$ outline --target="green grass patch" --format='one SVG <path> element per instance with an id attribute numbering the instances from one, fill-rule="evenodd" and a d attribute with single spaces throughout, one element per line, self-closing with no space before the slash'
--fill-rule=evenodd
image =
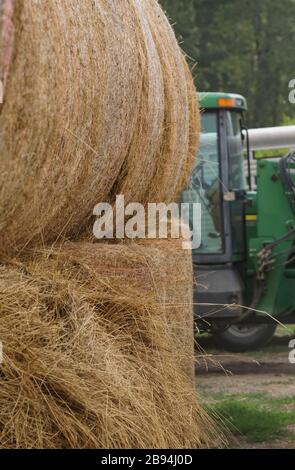
<path id="1" fill-rule="evenodd" d="M 288 328 L 295 337 L 295 325 L 287 325 Z"/>
<path id="2" fill-rule="evenodd" d="M 270 441 L 281 438 L 295 438 L 294 433 L 293 435 L 287 430 L 287 426 L 295 424 L 295 397 L 290 397 L 282 399 L 272 399 L 262 394 L 249 394 L 244 396 L 226 396 L 222 399 L 220 395 L 218 402 L 210 406 L 210 412 L 217 416 L 217 420 L 227 427 L 232 434 L 246 438 L 248 442 L 263 442 Z M 292 405 L 289 409 L 282 405 Z"/>
<path id="3" fill-rule="evenodd" d="M 295 325 L 290 325 L 288 324 L 284 327 L 279 325 L 277 328 L 276 332 L 276 336 L 292 336 L 290 337 L 295 336 Z"/>

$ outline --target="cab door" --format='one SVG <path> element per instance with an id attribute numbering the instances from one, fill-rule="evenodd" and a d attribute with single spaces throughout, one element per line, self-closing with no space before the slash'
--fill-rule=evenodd
<path id="1" fill-rule="evenodd" d="M 228 169 L 227 158 L 222 159 L 222 155 L 227 155 L 226 122 L 224 112 L 217 109 L 203 111 L 202 118 L 200 144 L 199 152 L 196 158 L 195 166 L 191 176 L 189 186 L 182 194 L 182 202 L 199 203 L 201 206 L 201 244 L 199 248 L 193 251 L 194 261 L 200 264 L 215 264 L 225 262 L 230 260 L 230 225 L 229 220 L 230 212 L 229 207 L 223 196 L 227 191 L 228 183 Z M 193 217 L 190 217 L 190 221 L 192 225 Z M 221 163 L 224 159 L 225 166 Z M 191 227 L 192 230 L 196 228 Z"/>
<path id="2" fill-rule="evenodd" d="M 244 248 L 244 194 L 246 187 L 244 173 L 242 140 L 241 133 L 241 124 L 242 114 L 238 111 L 231 111 L 224 109 L 214 109 L 205 111 L 202 115 L 202 121 L 200 147 L 195 166 L 191 176 L 189 187 L 182 193 L 182 202 L 201 203 L 202 222 L 201 227 L 201 246 L 193 252 L 194 261 L 200 264 L 211 264 L 228 263 L 233 260 L 233 254 L 241 255 Z M 189 220 L 192 224 L 192 216 Z"/>
<path id="3" fill-rule="evenodd" d="M 243 118 L 240 111 L 230 110 L 226 110 L 225 115 L 227 146 L 227 152 L 229 175 L 229 179 L 228 183 L 229 189 L 229 194 L 232 195 L 230 202 L 231 241 L 233 261 L 241 260 L 245 254 L 245 213 L 246 191 L 247 190 L 244 166 L 244 152 L 242 142 L 242 126 Z"/>

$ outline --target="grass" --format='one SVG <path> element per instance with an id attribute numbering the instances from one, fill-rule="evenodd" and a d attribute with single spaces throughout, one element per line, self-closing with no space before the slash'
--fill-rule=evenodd
<path id="1" fill-rule="evenodd" d="M 283 396 L 271 396 L 272 382 L 268 382 L 270 393 L 252 392 L 245 393 L 243 388 L 238 392 L 230 393 L 230 389 L 224 389 L 221 391 L 205 383 L 202 386 L 202 393 L 205 405 L 214 416 L 217 416 L 222 426 L 226 426 L 237 439 L 239 441 L 254 444 L 265 443 L 279 440 L 289 442 L 289 441 L 295 442 L 295 391 L 293 396 L 281 397 Z M 295 337 L 295 325 L 287 325 L 287 329 L 279 326 L 276 333 L 276 336 L 270 344 L 259 351 L 252 351 L 240 356 L 251 357 L 259 361 L 267 358 L 271 360 L 276 358 L 280 355 L 287 359 L 289 352 L 289 342 L 290 338 Z M 216 349 L 210 335 L 198 335 L 198 340 L 206 351 L 211 353 L 217 356 L 224 353 Z M 289 382 L 286 377 L 281 383 L 282 390 L 284 390 L 284 385 Z M 280 382 L 275 378 L 273 384 L 277 386 Z M 260 380 L 259 374 L 256 381 Z"/>
<path id="2" fill-rule="evenodd" d="M 287 326 L 288 328 L 295 337 L 295 325 L 289 325 Z"/>
<path id="3" fill-rule="evenodd" d="M 282 438 L 295 439 L 295 434 L 288 430 L 287 427 L 295 424 L 295 397 L 280 398 L 275 399 L 264 394 L 230 395 L 225 395 L 216 393 L 214 398 L 219 400 L 216 403 L 210 406 L 210 412 L 217 416 L 220 421 L 227 426 L 230 431 L 237 437 L 244 437 L 249 443 L 257 442 L 257 443 L 270 441 Z"/>

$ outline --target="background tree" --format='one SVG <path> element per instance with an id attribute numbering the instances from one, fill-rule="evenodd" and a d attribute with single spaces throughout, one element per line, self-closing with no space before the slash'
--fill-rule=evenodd
<path id="1" fill-rule="evenodd" d="M 295 105 L 291 105 L 288 100 L 289 91 L 288 86 L 290 80 L 295 77 L 295 56 L 292 51 L 295 40 L 295 0 L 217 0 L 162 0 L 162 4 L 175 24 L 175 29 L 185 51 L 198 65 L 195 73 L 198 89 L 204 91 L 229 91 L 243 94 L 247 97 L 249 104 L 248 120 L 251 126 L 279 125 L 285 121 L 295 122 Z"/>

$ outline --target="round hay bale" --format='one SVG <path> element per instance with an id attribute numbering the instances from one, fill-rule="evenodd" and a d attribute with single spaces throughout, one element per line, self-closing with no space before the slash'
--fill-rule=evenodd
<path id="1" fill-rule="evenodd" d="M 153 43 L 160 61 L 160 75 L 162 76 L 164 96 L 164 112 L 160 140 L 157 134 L 157 144 L 152 153 L 146 149 L 140 136 L 140 143 L 134 155 L 130 153 L 127 158 L 118 179 L 116 194 L 124 194 L 127 202 L 133 201 L 146 203 L 151 202 L 170 202 L 176 200 L 181 190 L 186 183 L 194 162 L 199 136 L 199 112 L 197 104 L 196 93 L 191 74 L 186 63 L 184 55 L 179 47 L 173 31 L 159 4 L 155 1 L 137 0 L 146 27 L 150 32 L 148 37 Z M 195 133 L 191 135 L 189 125 L 195 123 Z M 145 128 L 152 126 L 149 118 L 145 124 Z M 193 156 L 190 154 L 193 146 Z M 152 57 L 153 64 L 156 57 Z"/>
<path id="2" fill-rule="evenodd" d="M 172 29 L 158 2 L 151 2 L 144 0 L 143 2 L 145 6 L 149 22 L 162 64 L 162 70 L 164 82 L 166 99 L 165 104 L 165 110 L 164 133 L 162 143 L 158 150 L 156 171 L 153 177 L 152 183 L 146 196 L 147 201 L 153 201 L 169 202 L 175 199 L 179 186 L 179 182 L 183 177 L 183 167 L 184 163 L 187 159 L 189 144 L 189 118 L 188 95 L 188 83 L 187 79 L 184 55 L 180 50 L 176 39 Z"/>
<path id="3" fill-rule="evenodd" d="M 6 54 L 0 53 L 0 72 L 6 83 L 4 104 L 0 107 L 0 243 L 8 252 L 18 251 L 27 245 L 51 242 L 63 236 L 75 237 L 89 225 L 94 206 L 98 203 L 112 201 L 115 194 L 124 193 L 127 202 L 166 201 L 175 199 L 181 183 L 187 179 L 190 169 L 190 148 L 197 138 L 190 139 L 189 125 L 197 111 L 197 104 L 191 100 L 192 80 L 188 74 L 184 59 L 171 28 L 156 0 L 143 1 L 129 0 L 118 2 L 107 0 L 90 1 L 62 0 L 43 1 L 23 0 L 16 2 L 12 17 L 12 0 L 1 0 L 1 6 L 6 5 L 5 21 L 0 21 L 0 45 L 6 39 Z M 15 31 L 13 48 L 13 26 Z"/>
<path id="4" fill-rule="evenodd" d="M 3 361 L 0 365 L 0 448 L 176 448 L 207 447 L 211 441 L 209 434 L 212 424 L 200 405 L 188 374 L 182 362 L 189 353 L 175 339 L 174 327 L 169 327 L 175 319 L 176 293 L 170 296 L 168 284 L 180 282 L 179 271 L 175 269 L 175 246 L 160 242 L 154 246 L 125 246 L 70 244 L 37 256 L 33 261 L 10 263 L 0 268 L 0 338 L 3 344 Z M 182 261 L 184 276 L 191 276 L 190 256 L 186 257 L 186 262 Z M 191 316 L 191 298 L 185 308 Z M 174 264 L 174 271 L 166 272 L 167 260 L 170 267 Z"/>
<path id="5" fill-rule="evenodd" d="M 133 0 L 132 3 L 138 19 L 137 26 L 140 30 L 142 36 L 141 41 L 143 50 L 142 59 L 142 68 L 145 72 L 142 82 L 140 107 L 138 111 L 138 117 L 137 128 L 124 163 L 120 172 L 115 186 L 113 192 L 117 194 L 123 194 L 128 202 L 143 202 L 145 193 L 151 185 L 158 159 L 158 150 L 162 143 L 164 136 L 164 128 L 165 110 L 167 98 L 165 94 L 163 79 L 163 64 L 159 56 L 147 17 L 146 9 L 141 0 Z"/>
<path id="6" fill-rule="evenodd" d="M 188 183 L 189 178 L 196 160 L 197 154 L 196 150 L 199 146 L 200 124 L 200 116 L 198 104 L 198 100 L 194 83 L 192 79 L 192 74 L 186 62 L 185 66 L 186 72 L 186 78 L 188 86 L 188 93 L 189 115 L 189 145 L 186 160 L 183 161 L 181 177 L 178 180 L 178 186 L 176 189 L 176 194 L 179 194 Z"/>
<path id="7" fill-rule="evenodd" d="M 36 237 L 47 240 L 71 231 L 91 215 L 95 202 L 106 200 L 126 155 L 136 126 L 137 115 L 134 111 L 141 96 L 141 71 L 137 51 L 139 44 L 139 33 L 134 26 L 135 20 L 133 12 L 125 2 L 116 3 L 103 0 L 98 1 L 54 0 L 50 2 L 20 1 L 15 6 L 14 22 L 15 28 L 15 43 L 14 58 L 0 117 L 1 200 L 0 200 L 2 239 L 5 244 L 25 243 Z"/>

